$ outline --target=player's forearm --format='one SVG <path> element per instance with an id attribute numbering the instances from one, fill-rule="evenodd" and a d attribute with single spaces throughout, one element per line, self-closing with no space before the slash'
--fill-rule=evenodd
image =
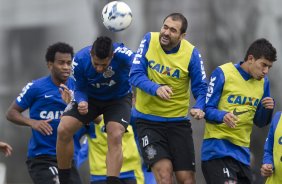
<path id="1" fill-rule="evenodd" d="M 141 89 L 142 90 L 149 94 L 153 96 L 157 94 L 156 93 L 157 89 L 161 86 L 159 84 L 155 83 L 148 79 L 148 78 L 145 73 L 140 72 L 132 71 L 130 75 L 130 83 L 134 86 Z"/>
<path id="2" fill-rule="evenodd" d="M 87 92 L 79 91 L 75 91 L 74 96 L 76 102 L 79 103 L 83 101 L 87 101 L 86 102 L 88 101 L 88 97 L 86 93 Z"/>
<path id="3" fill-rule="evenodd" d="M 76 79 L 77 77 L 74 93 L 74 100 L 78 103 L 82 101 L 88 101 L 87 88 L 87 79 L 81 78 L 80 79 L 77 75 Z"/>
<path id="4" fill-rule="evenodd" d="M 255 114 L 254 120 L 254 124 L 259 127 L 263 127 L 267 125 L 271 122 L 272 116 L 274 110 L 272 109 L 266 109 L 261 105 L 260 104 Z"/>
<path id="5" fill-rule="evenodd" d="M 144 81 L 141 83 L 142 82 L 134 84 L 132 82 L 132 85 L 140 89 L 153 96 L 157 95 L 156 94 L 157 89 L 162 85 L 160 85 L 150 81 Z"/>
<path id="6" fill-rule="evenodd" d="M 197 102 L 196 101 L 197 105 L 196 106 L 201 109 L 203 109 L 205 105 L 201 103 L 205 103 L 205 97 L 207 93 L 208 86 L 207 82 L 206 75 L 204 68 L 203 62 L 197 49 L 195 48 L 188 68 L 190 77 L 191 77 L 191 90 L 193 95 Z M 204 101 L 202 101 L 203 99 L 204 97 Z"/>
<path id="7" fill-rule="evenodd" d="M 266 151 L 266 149 L 263 157 L 263 164 L 273 164 L 273 156 L 272 152 Z"/>
<path id="8" fill-rule="evenodd" d="M 192 82 L 191 90 L 193 95 L 196 100 L 196 102 L 194 106 L 194 108 L 198 108 L 202 110 L 204 110 L 205 106 L 205 103 L 207 91 L 207 84 L 205 80 L 201 80 L 203 81 L 194 82 L 196 81 Z"/>
<path id="9" fill-rule="evenodd" d="M 218 110 L 217 108 L 209 107 L 206 106 L 205 111 L 206 115 L 205 113 L 205 119 L 210 123 L 218 124 L 223 123 L 223 119 L 226 113 L 227 113 L 226 111 Z"/>
<path id="10" fill-rule="evenodd" d="M 195 105 L 194 104 L 193 108 L 204 110 L 205 108 L 205 100 L 206 96 L 207 95 L 203 94 L 201 95 L 200 95 L 197 97 Z"/>
<path id="11" fill-rule="evenodd" d="M 13 109 L 11 110 L 9 110 L 6 114 L 6 116 L 7 120 L 8 120 L 13 123 L 18 125 L 25 126 L 31 126 L 32 124 L 32 119 L 28 118 L 24 116 L 20 113 L 17 111 Z"/>

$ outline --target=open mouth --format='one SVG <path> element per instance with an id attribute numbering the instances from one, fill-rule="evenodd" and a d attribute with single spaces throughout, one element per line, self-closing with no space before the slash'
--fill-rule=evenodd
<path id="1" fill-rule="evenodd" d="M 64 72 L 63 71 L 62 76 L 67 77 L 71 76 L 70 75 L 70 72 Z"/>
<path id="2" fill-rule="evenodd" d="M 170 40 L 169 37 L 163 36 L 161 38 L 161 42 L 164 43 L 169 43 Z"/>

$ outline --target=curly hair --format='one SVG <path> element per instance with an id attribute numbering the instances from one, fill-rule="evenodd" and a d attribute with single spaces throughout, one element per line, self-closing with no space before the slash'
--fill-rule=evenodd
<path id="1" fill-rule="evenodd" d="M 71 54 L 72 59 L 74 54 L 73 47 L 68 44 L 62 42 L 58 42 L 54 44 L 49 46 L 48 48 L 45 56 L 46 62 L 54 62 L 55 58 L 55 54 L 58 52 L 63 53 L 67 53 Z"/>

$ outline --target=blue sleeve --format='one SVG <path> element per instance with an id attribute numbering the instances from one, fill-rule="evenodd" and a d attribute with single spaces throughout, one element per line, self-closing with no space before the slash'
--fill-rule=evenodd
<path id="1" fill-rule="evenodd" d="M 255 125 L 259 127 L 263 127 L 269 124 L 271 121 L 274 109 L 265 109 L 261 103 L 261 101 L 258 105 L 253 121 Z M 264 88 L 264 93 L 262 99 L 266 97 L 270 97 L 270 85 L 269 81 L 267 77 L 265 77 Z"/>
<path id="2" fill-rule="evenodd" d="M 88 152 L 89 148 L 87 139 L 86 139 L 82 142 L 81 147 L 78 152 L 75 156 L 74 158 L 77 169 L 78 168 L 87 160 L 88 156 Z"/>
<path id="3" fill-rule="evenodd" d="M 147 69 L 148 65 L 148 61 L 145 56 L 148 50 L 149 43 L 150 41 L 150 33 L 147 33 L 141 42 L 134 59 L 130 73 L 130 83 L 134 86 L 141 89 L 142 90 L 151 95 L 155 96 L 156 94 L 157 89 L 161 86 L 160 85 L 153 82 L 148 78 Z"/>
<path id="4" fill-rule="evenodd" d="M 272 164 L 274 167 L 273 157 L 273 153 L 274 137 L 275 131 L 276 129 L 281 116 L 281 111 L 275 114 L 271 123 L 271 125 L 269 131 L 268 136 L 265 143 L 264 148 L 263 164 Z"/>
<path id="5" fill-rule="evenodd" d="M 117 57 L 117 60 L 121 61 L 122 63 L 123 61 L 123 65 L 127 67 L 131 67 L 132 65 L 133 60 L 135 56 L 134 52 L 132 51 L 128 48 L 123 45 L 125 44 L 119 43 L 114 43 L 115 50 L 114 51 L 115 57 Z"/>
<path id="6" fill-rule="evenodd" d="M 78 61 L 80 60 L 76 57 L 75 56 L 72 63 L 73 67 L 73 76 L 76 82 L 75 86 L 74 95 L 75 100 L 79 103 L 83 101 L 88 101 L 87 90 L 87 79 L 84 75 L 84 72 L 82 64 L 84 62 Z"/>
<path id="7" fill-rule="evenodd" d="M 208 91 L 206 95 L 205 119 L 211 123 L 222 123 L 224 117 L 227 112 L 225 111 L 218 110 L 218 106 L 221 96 L 225 80 L 224 74 L 221 68 L 217 67 L 213 72 L 210 78 L 208 89 Z"/>
<path id="8" fill-rule="evenodd" d="M 203 62 L 201 58 L 201 56 L 199 52 L 196 48 L 194 48 L 188 68 L 189 74 L 189 75 L 191 79 L 191 90 L 193 95 L 196 100 L 196 102 L 193 108 L 201 109 L 204 110 L 205 106 L 205 99 L 207 91 L 207 86 L 206 75 Z"/>
<path id="9" fill-rule="evenodd" d="M 22 90 L 18 97 L 16 99 L 16 104 L 18 105 L 24 110 L 29 109 L 27 108 L 31 107 L 32 103 L 35 101 L 35 97 L 38 95 L 36 94 L 38 90 L 37 91 L 34 87 L 34 81 L 29 83 L 28 83 Z"/>

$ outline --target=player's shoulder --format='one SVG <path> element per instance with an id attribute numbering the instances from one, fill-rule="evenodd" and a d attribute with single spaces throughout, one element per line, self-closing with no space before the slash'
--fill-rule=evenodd
<path id="1" fill-rule="evenodd" d="M 158 35 L 158 32 L 148 32 L 144 35 L 143 40 L 147 40 L 145 41 L 150 42 L 151 40 L 151 38 L 155 33 L 158 37 L 157 33 Z"/>
<path id="2" fill-rule="evenodd" d="M 40 88 L 46 86 L 46 84 L 50 83 L 51 81 L 51 79 L 50 74 L 49 76 L 45 76 L 35 79 L 31 81 L 33 88 Z"/>
<path id="3" fill-rule="evenodd" d="M 69 83 L 74 84 L 75 82 L 75 78 L 74 80 L 73 76 L 70 76 L 67 81 Z"/>
<path id="4" fill-rule="evenodd" d="M 223 71 L 221 67 L 219 66 L 218 66 L 212 71 L 211 76 L 211 78 L 216 78 L 214 77 L 219 78 L 224 81 L 225 80 L 225 76 Z"/>
<path id="5" fill-rule="evenodd" d="M 114 42 L 113 45 L 114 50 L 115 49 L 119 47 L 125 47 L 124 43 L 118 42 Z"/>
<path id="6" fill-rule="evenodd" d="M 75 78 L 74 80 L 73 76 L 70 76 L 67 81 L 67 85 L 70 90 L 73 90 L 75 86 Z"/>
<path id="7" fill-rule="evenodd" d="M 115 43 L 113 44 L 114 52 L 114 58 L 118 57 L 122 57 L 120 59 L 124 57 L 125 56 L 129 56 L 129 57 L 133 55 L 134 53 L 131 49 L 127 47 L 122 43 Z"/>
<path id="8" fill-rule="evenodd" d="M 49 86 L 51 80 L 50 76 L 46 76 L 36 79 L 33 80 L 26 83 L 27 84 L 23 87 L 22 91 L 27 91 L 32 94 L 34 95 L 32 96 L 37 96 L 34 94 L 38 94 L 41 93 L 44 89 L 45 88 L 48 86 Z"/>
<path id="9" fill-rule="evenodd" d="M 75 54 L 74 59 L 74 60 L 78 61 L 84 59 L 84 58 L 88 58 L 90 57 L 90 53 L 91 49 L 92 46 L 87 46 L 81 49 Z"/>
<path id="10" fill-rule="evenodd" d="M 203 62 L 202 58 L 201 60 L 202 57 L 200 53 L 200 52 L 197 47 L 196 47 L 192 44 L 186 40 L 185 42 L 183 41 L 182 40 L 181 44 L 184 43 L 186 44 L 182 44 L 187 46 L 183 48 L 191 50 L 192 54 L 191 52 L 191 58 L 196 61 L 200 61 Z"/>
<path id="11" fill-rule="evenodd" d="M 113 42 L 113 46 L 114 54 L 119 53 L 120 53 L 123 48 L 126 48 L 124 44 L 122 43 L 115 42 L 114 44 Z"/>
<path id="12" fill-rule="evenodd" d="M 124 50 L 131 50 L 125 46 L 124 43 L 120 43 L 116 42 L 114 44 L 113 42 L 113 47 L 114 53 L 123 53 Z"/>
<path id="13" fill-rule="evenodd" d="M 223 64 L 219 65 L 219 67 L 229 67 L 227 68 L 231 67 L 235 67 L 241 64 L 239 63 L 234 63 L 231 61 L 229 61 Z"/>
<path id="14" fill-rule="evenodd" d="M 274 115 L 271 122 L 271 125 L 275 130 L 277 126 L 280 121 L 281 117 L 282 111 L 277 111 Z"/>

